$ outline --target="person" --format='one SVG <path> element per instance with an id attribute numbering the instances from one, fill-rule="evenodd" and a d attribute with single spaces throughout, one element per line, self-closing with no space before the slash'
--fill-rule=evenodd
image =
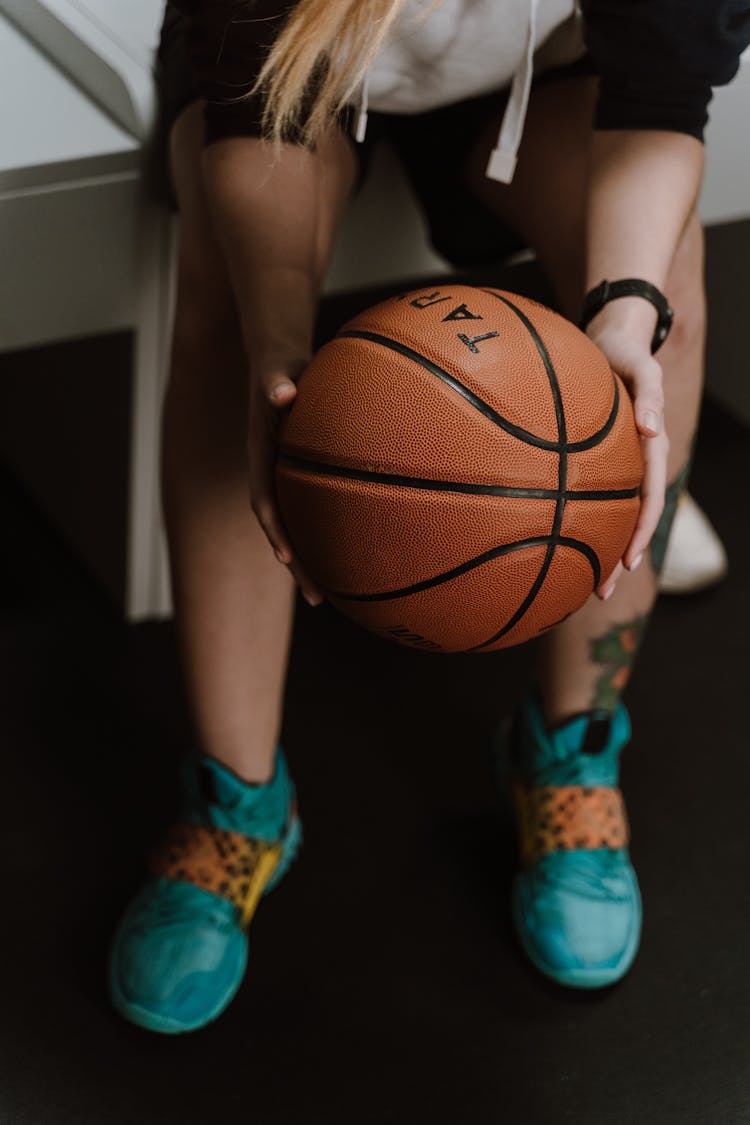
<path id="1" fill-rule="evenodd" d="M 541 971 L 565 986 L 597 989 L 623 977 L 640 942 L 641 907 L 618 780 L 618 760 L 631 731 L 622 696 L 653 605 L 671 517 L 685 481 L 700 400 L 705 326 L 701 227 L 695 205 L 703 169 L 702 133 L 712 86 L 731 80 L 750 35 L 750 6 L 686 0 L 677 22 L 673 4 L 556 0 L 249 0 L 177 0 L 167 5 L 160 49 L 160 82 L 170 134 L 171 175 L 180 216 L 178 288 L 163 434 L 163 489 L 176 615 L 199 752 L 185 762 L 185 814 L 153 858 L 150 877 L 127 909 L 114 937 L 108 970 L 112 1001 L 125 1018 L 155 1031 L 174 1033 L 201 1027 L 224 1010 L 242 981 L 247 955 L 246 932 L 261 896 L 280 880 L 297 850 L 301 836 L 294 787 L 278 738 L 296 582 L 311 605 L 323 596 L 295 559 L 275 503 L 271 476 L 278 418 L 296 396 L 295 382 L 309 359 L 317 301 L 338 221 L 366 166 L 371 144 L 385 132 L 395 146 L 419 195 L 435 246 L 458 266 L 495 262 L 512 248 L 533 247 L 566 316 L 583 323 L 631 393 L 645 466 L 639 520 L 621 561 L 582 608 L 543 639 L 535 681 L 518 707 L 511 742 L 522 859 L 513 890 L 513 917 L 524 951 Z"/>

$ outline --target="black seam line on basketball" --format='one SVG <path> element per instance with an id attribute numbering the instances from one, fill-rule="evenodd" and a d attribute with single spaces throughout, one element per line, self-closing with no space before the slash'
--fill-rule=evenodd
<path id="1" fill-rule="evenodd" d="M 354 594 L 331 590 L 327 591 L 329 596 L 350 602 L 375 602 L 400 599 L 446 583 L 494 559 L 529 547 L 542 546 L 568 546 L 584 555 L 590 563 L 594 577 L 594 588 L 599 584 L 600 567 L 597 555 L 589 545 L 575 538 L 559 537 L 552 545 L 550 536 L 540 536 L 502 545 L 485 552 L 450 570 L 410 586 L 372 594 Z"/>
<path id="2" fill-rule="evenodd" d="M 556 448 L 559 456 L 558 473 L 558 508 L 555 513 L 552 536 L 556 537 L 559 533 L 565 501 L 564 496 L 567 483 L 567 431 L 565 413 L 561 391 L 553 363 L 544 343 L 534 325 L 518 307 L 506 298 L 496 294 L 492 294 L 514 313 L 529 333 L 545 369 L 552 395 L 558 432 L 558 442 Z"/>
<path id="3" fill-rule="evenodd" d="M 535 599 L 542 585 L 548 571 L 555 548 L 553 545 L 549 545 L 542 565 L 533 584 L 526 597 L 505 625 L 488 639 L 464 651 L 472 652 L 480 650 L 496 642 L 509 632 L 521 619 L 526 613 Z"/>
<path id="4" fill-rule="evenodd" d="M 498 414 L 486 403 L 448 373 L 407 346 L 373 333 L 354 331 L 340 335 L 371 340 L 407 356 L 457 390 L 472 405 L 496 425 L 529 444 L 553 450 L 558 453 L 558 492 L 551 536 L 547 538 L 547 549 L 544 560 L 531 591 L 511 620 L 516 623 L 530 607 L 549 569 L 559 537 L 565 503 L 564 493 L 567 480 L 567 437 L 562 399 L 555 371 L 548 353 L 532 322 L 512 302 L 490 290 L 483 291 L 499 300 L 515 313 L 530 334 L 544 365 L 549 381 L 555 407 L 558 427 L 558 443 L 550 443 L 516 427 Z M 608 431 L 614 423 L 619 397 L 616 379 L 614 383 L 613 407 L 600 435 L 592 435 L 582 442 L 574 443 L 575 450 L 581 450 L 597 443 Z M 594 589 L 598 584 L 599 565 L 595 555 L 596 565 L 592 564 L 595 578 Z M 512 626 L 507 623 L 494 639 L 500 636 Z M 492 643 L 492 638 L 483 644 Z"/>
<path id="5" fill-rule="evenodd" d="M 554 489 L 542 489 L 448 481 L 363 470 L 358 470 L 332 464 L 299 458 L 283 453 L 279 458 L 279 463 L 300 472 L 355 480 L 367 483 L 386 484 L 401 488 L 411 488 L 429 491 L 516 498 L 543 499 L 556 500 L 560 493 Z M 640 487 L 626 489 L 600 490 L 565 490 L 565 500 L 625 500 L 635 498 L 640 494 Z"/>
<path id="6" fill-rule="evenodd" d="M 449 385 L 485 417 L 507 433 L 532 446 L 559 452 L 559 444 L 537 436 L 507 420 L 452 375 L 406 345 L 378 334 L 360 330 L 352 330 L 340 333 L 333 339 L 346 338 L 362 338 L 389 348 L 413 360 Z M 613 402 L 609 416 L 600 430 L 577 442 L 572 442 L 566 446 L 565 452 L 572 453 L 586 451 L 598 444 L 609 434 L 617 418 L 619 403 L 619 386 L 613 374 Z M 502 300 L 497 294 L 484 288 L 485 293 Z"/>
<path id="7" fill-rule="evenodd" d="M 514 303 L 498 294 L 492 294 L 516 315 L 528 332 L 542 361 L 548 380 L 553 401 L 558 431 L 558 496 L 556 501 L 551 533 L 544 559 L 534 582 L 526 597 L 502 628 L 477 648 L 485 647 L 495 642 L 512 629 L 523 617 L 532 605 L 545 579 L 551 565 L 559 539 L 566 502 L 564 494 L 567 486 L 568 456 L 565 448 L 567 443 L 567 432 L 565 414 L 561 391 L 553 363 L 544 343 L 532 322 Z"/>
<path id="8" fill-rule="evenodd" d="M 403 355 L 434 375 L 457 392 L 474 408 L 495 425 L 514 437 L 530 445 L 556 452 L 560 452 L 558 443 L 539 437 L 507 420 L 456 378 L 431 360 L 404 344 L 385 336 L 362 330 L 351 330 L 339 333 L 335 339 L 346 338 L 366 339 Z"/>
<path id="9" fill-rule="evenodd" d="M 560 537 L 555 543 L 550 545 L 541 568 L 527 596 L 506 624 L 488 639 L 463 651 L 470 652 L 476 652 L 495 643 L 508 633 L 523 617 L 535 599 L 547 574 L 552 555 L 556 546 L 568 546 L 578 551 L 586 557 L 592 568 L 594 590 L 598 586 L 600 578 L 600 565 L 598 557 L 593 549 L 582 541 Z"/>
<path id="10" fill-rule="evenodd" d="M 577 442 L 572 442 L 566 445 L 566 452 L 571 453 L 586 451 L 603 441 L 613 427 L 617 417 L 619 408 L 619 388 L 617 380 L 613 373 L 612 377 L 613 385 L 613 403 L 608 417 L 600 429 L 588 437 Z M 494 297 L 514 309 L 519 315 L 524 316 L 512 304 L 498 294 L 489 289 L 484 288 L 483 292 Z"/>
<path id="11" fill-rule="evenodd" d="M 589 437 L 578 442 L 569 443 L 566 448 L 566 453 L 573 453 L 586 451 L 601 443 L 608 435 L 614 426 L 619 410 L 619 387 L 613 373 L 613 403 L 609 416 L 601 429 Z"/>

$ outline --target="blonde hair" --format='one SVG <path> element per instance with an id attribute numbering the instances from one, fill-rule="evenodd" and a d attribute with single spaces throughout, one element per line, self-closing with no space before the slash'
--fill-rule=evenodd
<path id="1" fill-rule="evenodd" d="M 300 0 L 282 29 L 266 60 L 253 90 L 265 94 L 265 105 L 262 124 L 266 135 L 277 142 L 289 134 L 297 134 L 305 144 L 313 144 L 333 115 L 345 107 L 360 83 L 407 0 Z"/>

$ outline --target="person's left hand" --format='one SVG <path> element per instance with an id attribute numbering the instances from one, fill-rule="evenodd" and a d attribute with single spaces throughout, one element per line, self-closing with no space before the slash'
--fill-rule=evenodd
<path id="1" fill-rule="evenodd" d="M 610 576 L 603 580 L 596 592 L 602 600 L 610 597 L 624 569 L 631 571 L 636 569 L 655 531 L 663 510 L 667 480 L 668 438 L 664 428 L 664 403 L 661 366 L 650 350 L 650 335 L 641 331 L 636 332 L 606 318 L 606 309 L 590 324 L 588 334 L 607 357 L 612 368 L 622 379 L 633 401 L 636 425 L 640 435 L 644 470 L 641 488 L 641 505 L 635 529 L 621 560 Z"/>

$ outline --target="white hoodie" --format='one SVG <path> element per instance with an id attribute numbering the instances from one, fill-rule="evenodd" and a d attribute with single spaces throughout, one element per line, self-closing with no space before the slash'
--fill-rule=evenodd
<path id="1" fill-rule="evenodd" d="M 575 0 L 459 0 L 443 0 L 436 8 L 432 0 L 409 0 L 367 74 L 361 92 L 356 131 L 357 140 L 364 139 L 368 107 L 387 113 L 416 113 L 510 86 L 510 96 L 497 144 L 486 170 L 489 177 L 508 183 L 513 177 L 533 73 L 575 61 L 584 53 L 582 23 Z"/>

